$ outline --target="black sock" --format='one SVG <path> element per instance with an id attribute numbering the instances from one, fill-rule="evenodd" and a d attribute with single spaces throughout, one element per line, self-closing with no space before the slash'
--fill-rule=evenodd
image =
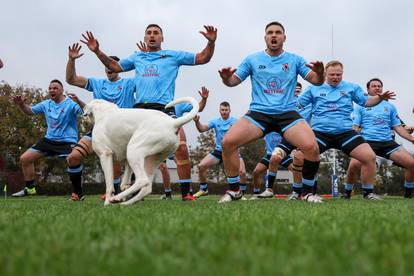
<path id="1" fill-rule="evenodd" d="M 405 191 L 404 197 L 409 198 L 413 197 L 412 196 L 413 188 L 407 188 L 406 186 Z"/>
<path id="2" fill-rule="evenodd" d="M 314 190 L 313 186 L 308 185 L 304 184 L 303 187 L 303 192 L 305 195 L 311 193 L 312 195 Z"/>
<path id="3" fill-rule="evenodd" d="M 371 184 L 362 184 L 363 195 L 365 198 L 368 194 L 373 193 L 373 185 Z"/>
<path id="4" fill-rule="evenodd" d="M 185 181 L 181 181 L 183 182 L 180 182 L 180 186 L 182 195 L 184 197 L 188 195 L 190 191 L 190 182 Z"/>
<path id="5" fill-rule="evenodd" d="M 293 191 L 300 195 L 301 195 L 303 190 L 303 186 L 301 187 L 293 187 Z"/>
<path id="6" fill-rule="evenodd" d="M 272 189 L 273 192 L 274 189 L 274 184 L 276 177 L 277 173 L 272 172 L 268 172 L 267 177 L 267 183 L 266 188 L 268 189 Z"/>
<path id="7" fill-rule="evenodd" d="M 79 166 L 69 167 L 69 175 L 73 188 L 73 192 L 77 194 L 81 197 L 83 195 L 82 186 L 82 165 L 77 165 Z"/>
<path id="8" fill-rule="evenodd" d="M 171 197 L 172 193 L 170 189 L 169 191 L 165 191 L 166 198 L 167 197 Z"/>
<path id="9" fill-rule="evenodd" d="M 314 180 L 319 168 L 320 161 L 310 161 L 305 159 L 303 164 L 302 175 L 303 178 L 309 180 Z"/>
<path id="10" fill-rule="evenodd" d="M 233 191 L 237 191 L 241 188 L 239 186 L 240 182 L 240 178 L 237 174 L 237 176 L 227 177 L 227 181 L 229 185 L 229 190 Z"/>
<path id="11" fill-rule="evenodd" d="M 34 188 L 35 186 L 35 180 L 34 179 L 32 180 L 26 181 L 26 187 L 30 189 Z"/>

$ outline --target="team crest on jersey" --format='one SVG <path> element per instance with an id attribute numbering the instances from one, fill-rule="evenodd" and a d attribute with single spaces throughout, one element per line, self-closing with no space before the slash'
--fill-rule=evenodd
<path id="1" fill-rule="evenodd" d="M 141 75 L 144 77 L 159 77 L 158 68 L 156 64 L 150 64 L 145 66 L 144 73 Z"/>
<path id="2" fill-rule="evenodd" d="M 389 111 L 387 107 L 384 107 L 384 112 L 387 113 Z"/>
<path id="3" fill-rule="evenodd" d="M 118 91 L 122 91 L 122 86 L 118 86 L 117 89 Z"/>
<path id="4" fill-rule="evenodd" d="M 282 66 L 283 71 L 288 72 L 289 71 L 289 67 L 288 63 L 284 63 Z"/>
<path id="5" fill-rule="evenodd" d="M 344 91 L 340 91 L 340 96 L 342 96 L 346 95 L 346 92 Z"/>
<path id="6" fill-rule="evenodd" d="M 60 109 L 62 110 L 59 112 L 64 113 L 64 109 Z"/>
<path id="7" fill-rule="evenodd" d="M 281 87 L 281 81 L 276 77 L 272 77 L 268 79 L 266 83 L 268 89 L 265 89 L 264 92 L 268 94 L 280 94 L 284 92 L 284 91 Z"/>

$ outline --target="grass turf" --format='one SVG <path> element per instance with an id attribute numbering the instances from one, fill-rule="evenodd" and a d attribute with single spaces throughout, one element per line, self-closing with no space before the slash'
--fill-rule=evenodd
<path id="1" fill-rule="evenodd" d="M 304 202 L 289 202 L 284 199 L 276 199 L 257 201 L 241 201 L 223 205 L 216 204 L 218 197 L 210 196 L 194 202 L 182 202 L 177 198 L 171 201 L 163 201 L 153 196 L 131 207 L 112 206 L 104 208 L 97 197 L 89 197 L 83 202 L 68 202 L 62 197 L 40 197 L 0 200 L 0 275 L 166 275 L 186 275 L 190 274 L 213 275 L 258 275 L 262 274 L 303 275 L 315 274 L 322 275 L 398 275 L 413 274 L 414 246 L 414 199 L 390 198 L 380 202 L 371 202 L 356 198 L 349 201 L 331 199 L 322 204 L 311 204 Z"/>

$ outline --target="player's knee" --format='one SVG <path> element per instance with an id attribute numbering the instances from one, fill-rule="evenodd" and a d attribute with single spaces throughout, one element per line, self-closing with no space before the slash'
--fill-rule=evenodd
<path id="1" fill-rule="evenodd" d="M 180 160 L 184 160 L 189 158 L 188 149 L 186 144 L 180 144 L 175 153 L 175 157 Z"/>
<path id="2" fill-rule="evenodd" d="M 23 156 L 22 154 L 19 158 L 19 161 L 21 165 L 25 165 L 30 163 L 30 159 L 26 157 L 27 156 L 23 154 Z"/>
<path id="3" fill-rule="evenodd" d="M 300 148 L 303 153 L 306 153 L 312 155 L 319 155 L 319 149 L 318 144 L 314 141 L 310 140 L 312 141 L 308 141 L 301 146 L 301 148 Z"/>
<path id="4" fill-rule="evenodd" d="M 276 154 L 272 154 L 271 158 L 270 159 L 270 163 L 273 165 L 278 165 L 280 164 L 282 159 L 280 155 Z"/>
<path id="5" fill-rule="evenodd" d="M 245 170 L 239 170 L 239 174 L 240 178 L 244 179 L 245 178 L 247 177 L 246 174 Z"/>
<path id="6" fill-rule="evenodd" d="M 230 136 L 226 135 L 223 139 L 221 144 L 223 152 L 229 152 L 233 151 L 237 149 L 237 145 L 234 140 Z"/>
<path id="7" fill-rule="evenodd" d="M 80 165 L 81 161 L 82 161 L 82 157 L 78 152 L 74 151 L 72 151 L 72 153 L 66 158 L 68 166 L 71 167 Z"/>
<path id="8" fill-rule="evenodd" d="M 198 171 L 201 172 L 203 172 L 207 170 L 207 167 L 205 165 L 201 164 L 200 164 L 196 167 L 198 167 Z"/>

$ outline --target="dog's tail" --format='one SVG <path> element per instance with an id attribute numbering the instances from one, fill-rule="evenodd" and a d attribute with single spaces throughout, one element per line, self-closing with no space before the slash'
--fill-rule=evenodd
<path id="1" fill-rule="evenodd" d="M 174 125 L 177 129 L 179 128 L 193 119 L 197 114 L 199 110 L 199 105 L 197 101 L 194 98 L 190 97 L 183 97 L 174 100 L 166 105 L 165 108 L 168 108 L 176 105 L 180 103 L 189 102 L 192 106 L 192 110 L 188 113 L 179 118 L 176 119 Z"/>

